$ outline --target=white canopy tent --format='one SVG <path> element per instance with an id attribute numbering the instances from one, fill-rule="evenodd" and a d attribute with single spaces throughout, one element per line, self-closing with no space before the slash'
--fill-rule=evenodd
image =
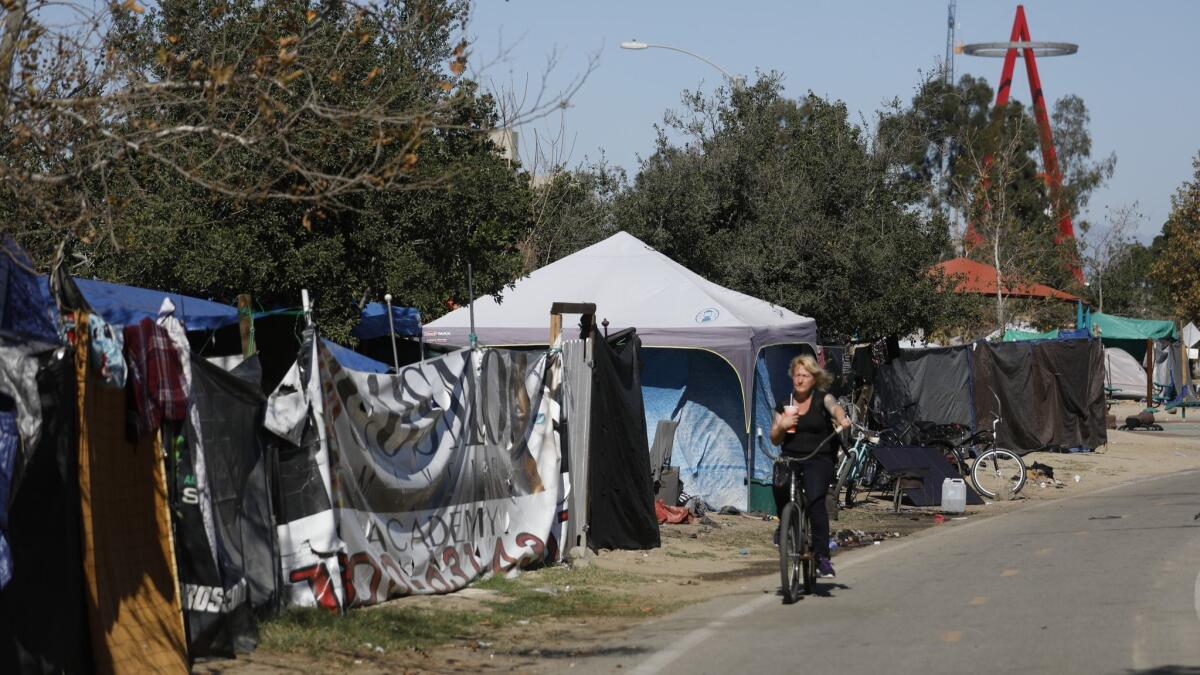
<path id="1" fill-rule="evenodd" d="M 548 342 L 551 305 L 556 302 L 595 303 L 597 322 L 607 319 L 610 333 L 635 327 L 645 350 L 642 385 L 647 415 L 647 434 L 652 433 L 659 419 L 679 421 L 671 463 L 680 468 L 685 489 L 717 506 L 747 507 L 749 474 L 767 473 L 760 449 L 750 443 L 753 426 L 768 418 L 777 390 L 791 385 L 765 379 L 762 370 L 774 381 L 781 374 L 792 352 L 816 347 L 816 321 L 708 281 L 627 233 L 622 232 L 537 270 L 502 293 L 499 301 L 489 296 L 475 300 L 475 331 L 480 343 L 495 346 L 544 345 Z M 461 346 L 469 344 L 470 312 L 464 306 L 425 326 L 425 342 Z"/>
<path id="2" fill-rule="evenodd" d="M 548 342 L 550 307 L 553 302 L 596 303 L 598 320 L 607 319 L 611 333 L 633 326 L 644 346 L 704 349 L 720 355 L 735 369 L 740 381 L 748 420 L 755 358 L 761 349 L 776 344 L 816 344 L 816 321 L 765 301 L 731 290 L 706 280 L 626 232 L 620 233 L 535 271 L 502 293 L 499 301 L 487 295 L 475 301 L 475 330 L 480 343 L 498 346 L 540 345 Z M 470 320 L 469 308 L 463 306 L 426 325 L 424 338 L 428 343 L 461 346 L 469 344 Z"/>

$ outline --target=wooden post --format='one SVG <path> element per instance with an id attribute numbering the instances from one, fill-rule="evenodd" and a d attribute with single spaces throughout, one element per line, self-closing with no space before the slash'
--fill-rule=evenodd
<path id="1" fill-rule="evenodd" d="M 1146 341 L 1146 354 L 1145 358 L 1146 376 L 1146 387 L 1147 397 L 1146 395 L 1147 408 L 1154 408 L 1153 389 L 1154 355 L 1153 346 L 1153 340 L 1148 338 Z"/>
<path id="2" fill-rule="evenodd" d="M 252 305 L 250 294 L 239 294 L 237 298 L 241 343 L 243 356 L 247 358 L 256 353 L 255 335 Z"/>
<path id="3" fill-rule="evenodd" d="M 550 345 L 554 342 L 562 332 L 562 314 L 577 314 L 582 315 L 581 324 L 581 339 L 587 338 L 590 334 L 593 325 L 596 308 L 594 303 L 553 302 L 551 308 Z"/>

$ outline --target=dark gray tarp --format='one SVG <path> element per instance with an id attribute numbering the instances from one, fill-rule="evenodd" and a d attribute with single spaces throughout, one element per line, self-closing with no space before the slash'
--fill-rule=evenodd
<path id="1" fill-rule="evenodd" d="M 660 544 L 660 535 L 655 510 L 640 375 L 640 340 L 631 328 L 607 340 L 593 330 L 593 356 L 592 403 L 589 443 L 589 521 L 588 545 L 594 549 L 640 549 L 657 548 Z"/>
<path id="2" fill-rule="evenodd" d="M 971 368 L 969 350 L 960 348 L 934 348 L 901 351 L 898 357 L 878 368 L 876 374 L 876 385 L 883 411 L 889 413 L 897 413 L 905 419 L 937 421 L 941 423 L 956 423 L 971 427 L 975 422 L 970 396 L 964 394 L 970 390 Z"/>
<path id="3" fill-rule="evenodd" d="M 235 652 L 252 650 L 257 640 L 254 610 L 271 611 L 278 601 L 278 567 L 264 439 L 261 431 L 265 400 L 253 376 L 258 369 L 253 356 L 238 369 L 249 377 L 239 377 L 193 355 L 191 396 L 196 407 L 199 429 L 188 423 L 186 446 L 177 450 L 176 512 L 183 515 L 178 527 L 182 580 L 185 587 L 184 604 L 189 626 L 189 651 L 193 657 L 215 655 L 232 656 Z M 211 550 L 195 492 L 188 494 L 188 487 L 196 488 L 192 462 L 197 451 L 203 452 L 212 504 L 216 551 Z"/>
<path id="4" fill-rule="evenodd" d="M 1054 340 L 993 344 L 980 343 L 974 353 L 974 395 L 977 421 L 982 426 L 990 426 L 995 411 L 1002 418 L 997 428 L 997 444 L 1023 453 L 1041 449 L 1096 448 L 1106 443 L 1103 348 L 1099 340 Z"/>
<path id="5" fill-rule="evenodd" d="M 997 428 L 997 444 L 1021 453 L 1044 449 L 1095 448 L 1107 443 L 1103 382 L 1103 348 L 1099 340 L 1076 339 L 1011 342 L 995 344 L 981 342 L 957 347 L 903 351 L 900 357 L 880 368 L 877 378 L 877 407 L 885 411 L 901 411 L 904 419 L 963 424 L 973 429 L 991 429 L 994 411 L 1002 418 Z"/>
<path id="6" fill-rule="evenodd" d="M 13 555 L 13 579 L 0 593 L 0 673 L 83 673 L 92 671 L 90 638 L 84 608 L 84 585 L 81 549 L 76 374 L 73 359 L 45 355 L 37 377 L 43 423 L 37 445 L 23 469 L 23 479 L 11 499 L 7 535 Z"/>

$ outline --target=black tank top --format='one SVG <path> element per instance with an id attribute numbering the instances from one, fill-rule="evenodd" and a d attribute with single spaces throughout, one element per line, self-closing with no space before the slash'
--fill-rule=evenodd
<path id="1" fill-rule="evenodd" d="M 825 392 L 814 389 L 808 410 L 799 416 L 795 432 L 786 434 L 781 447 L 783 454 L 791 456 L 806 456 L 832 433 L 832 425 L 824 402 Z M 835 438 L 821 448 L 816 456 L 834 457 L 838 446 Z M 776 406 L 776 412 L 782 414 L 785 403 L 781 401 Z"/>

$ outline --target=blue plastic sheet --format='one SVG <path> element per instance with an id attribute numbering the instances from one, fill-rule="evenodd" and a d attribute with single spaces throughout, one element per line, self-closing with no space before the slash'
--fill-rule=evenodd
<path id="1" fill-rule="evenodd" d="M 53 343 L 58 341 L 57 328 L 52 318 L 58 313 L 53 310 L 48 293 L 38 282 L 38 277 L 32 270 L 32 263 L 20 246 L 8 236 L 4 236 L 0 242 L 0 294 L 0 330 L 22 336 Z"/>
<path id="2" fill-rule="evenodd" d="M 390 330 L 386 304 L 371 301 L 362 311 L 359 323 L 352 329 L 351 334 L 358 339 L 370 339 L 389 336 Z M 414 308 L 392 306 L 392 321 L 396 335 L 410 337 L 417 337 L 421 335 L 422 328 L 420 312 Z"/>
<path id="3" fill-rule="evenodd" d="M 780 449 L 771 445 L 769 435 L 773 420 L 774 409 L 778 401 L 788 399 L 792 390 L 792 384 L 788 369 L 791 359 L 803 352 L 808 354 L 812 351 L 797 345 L 782 345 L 765 348 L 760 352 L 755 365 L 754 400 L 754 426 L 751 432 L 754 448 L 752 463 L 752 478 L 763 483 L 770 483 L 772 476 L 772 461 L 767 452 L 777 454 Z"/>
<path id="4" fill-rule="evenodd" d="M 5 587 L 13 576 L 13 563 L 11 551 L 6 535 L 8 528 L 8 506 L 10 502 L 10 494 L 19 437 L 14 411 L 0 411 L 0 588 Z"/>
<path id="5" fill-rule="evenodd" d="M 341 365 L 351 370 L 364 372 L 383 373 L 389 372 L 390 367 L 386 364 L 372 359 L 341 345 L 322 339 L 323 342 Z"/>
<path id="6" fill-rule="evenodd" d="M 78 288 L 92 308 L 111 324 L 124 326 L 138 323 L 144 318 L 156 319 L 164 298 L 169 297 L 175 306 L 175 316 L 181 320 L 188 330 L 212 330 L 238 322 L 238 309 L 233 306 L 171 292 L 122 285 L 103 281 L 75 278 Z M 47 278 L 41 275 L 38 280 L 42 291 L 49 297 Z"/>
<path id="7" fill-rule="evenodd" d="M 660 418 L 679 421 L 674 439 L 671 464 L 679 468 L 684 490 L 691 495 L 700 497 L 714 507 L 731 506 L 744 509 L 747 503 L 745 435 L 745 421 L 738 377 L 732 366 L 716 354 L 701 350 L 685 349 L 643 348 L 644 367 L 642 381 L 648 435 L 652 435 Z"/>

